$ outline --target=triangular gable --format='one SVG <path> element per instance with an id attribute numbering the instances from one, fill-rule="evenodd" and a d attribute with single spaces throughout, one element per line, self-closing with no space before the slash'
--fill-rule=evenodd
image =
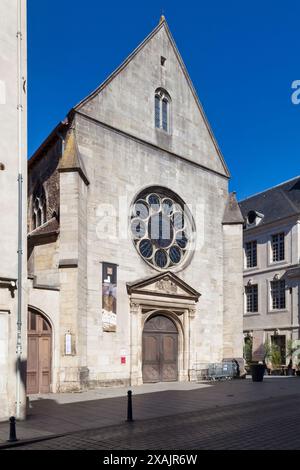
<path id="1" fill-rule="evenodd" d="M 79 103 L 75 106 L 74 110 L 86 114 L 90 114 L 88 107 L 89 103 L 110 85 L 113 80 L 118 77 L 121 72 L 124 71 L 133 60 L 152 39 L 163 29 L 164 29 L 186 80 L 200 114 L 209 137 L 212 143 L 212 147 L 218 156 L 220 162 L 219 166 L 215 163 L 217 167 L 217 171 L 228 177 L 230 176 L 229 171 L 216 141 L 201 104 L 184 63 L 175 43 L 165 19 L 163 18 L 162 20 L 146 38 L 127 58 L 99 87 Z M 212 150 L 208 148 L 206 152 L 210 155 Z M 98 116 L 90 116 L 96 118 Z M 209 165 L 203 165 L 206 166 L 209 168 Z"/>
<path id="2" fill-rule="evenodd" d="M 86 97 L 77 104 L 73 109 L 76 111 L 80 111 L 84 105 L 90 101 L 94 97 L 99 93 L 119 74 L 132 60 L 143 48 L 161 28 L 164 22 L 160 22 L 154 29 L 140 44 L 112 73 L 92 92 Z"/>
<path id="3" fill-rule="evenodd" d="M 243 224 L 244 223 L 244 219 L 237 201 L 235 192 L 229 194 L 227 203 L 225 209 L 222 222 L 223 225 L 239 224 Z"/>
<path id="4" fill-rule="evenodd" d="M 130 283 L 127 283 L 127 291 L 129 295 L 134 294 L 152 295 L 173 297 L 194 300 L 196 303 L 201 295 L 200 293 L 199 293 L 173 273 L 169 271 L 164 273 L 163 273 Z"/>

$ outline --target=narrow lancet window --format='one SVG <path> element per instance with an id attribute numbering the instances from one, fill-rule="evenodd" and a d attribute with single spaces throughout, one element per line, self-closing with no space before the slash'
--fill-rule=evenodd
<path id="1" fill-rule="evenodd" d="M 33 229 L 35 229 L 40 226 L 44 224 L 46 221 L 46 200 L 45 193 L 44 189 L 42 185 L 39 185 L 34 192 L 33 197 L 33 208 L 32 215 Z"/>
<path id="2" fill-rule="evenodd" d="M 155 91 L 155 126 L 157 129 L 161 129 L 170 134 L 170 97 L 166 91 L 160 88 Z"/>

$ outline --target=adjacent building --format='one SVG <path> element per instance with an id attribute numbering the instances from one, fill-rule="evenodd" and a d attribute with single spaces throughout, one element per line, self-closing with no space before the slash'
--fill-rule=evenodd
<path id="1" fill-rule="evenodd" d="M 26 50 L 26 1 L 1 0 L 0 5 L 0 227 L 0 366 L 0 420 L 12 415 L 23 418 L 25 409 L 25 384 L 27 347 L 26 343 L 27 335 L 27 311 L 26 298 L 27 266 L 26 248 L 27 242 L 26 220 L 27 192 L 26 184 L 27 180 L 27 121 L 26 88 L 27 83 Z"/>
<path id="2" fill-rule="evenodd" d="M 57 126 L 29 161 L 28 202 L 28 269 L 30 277 L 29 290 L 27 392 L 32 393 L 78 390 L 89 387 L 163 381 L 192 380 L 196 362 L 221 361 L 223 357 L 242 357 L 242 236 L 243 220 L 234 194 L 228 192 L 229 173 L 184 64 L 163 16 L 156 28 L 103 84 L 71 110 L 67 118 Z"/>
<path id="3" fill-rule="evenodd" d="M 248 198 L 239 204 L 245 220 L 244 229 L 244 330 L 245 338 L 252 337 L 253 343 L 253 358 L 258 360 L 263 358 L 263 346 L 265 341 L 276 344 L 280 350 L 282 364 L 286 364 L 288 353 L 288 346 L 289 340 L 299 340 L 300 262 L 300 176 L 277 186 Z"/>

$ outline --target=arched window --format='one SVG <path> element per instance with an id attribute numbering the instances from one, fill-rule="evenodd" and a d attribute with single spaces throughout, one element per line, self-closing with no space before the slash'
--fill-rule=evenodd
<path id="1" fill-rule="evenodd" d="M 162 129 L 166 132 L 170 132 L 170 104 L 171 100 L 169 95 L 166 91 L 161 88 L 158 88 L 155 93 L 155 128 Z"/>
<path id="2" fill-rule="evenodd" d="M 42 185 L 38 185 L 38 186 L 34 192 L 33 197 L 33 204 L 32 208 L 33 208 L 32 212 L 33 228 L 34 229 L 42 225 L 46 222 L 46 198 L 44 189 Z"/>

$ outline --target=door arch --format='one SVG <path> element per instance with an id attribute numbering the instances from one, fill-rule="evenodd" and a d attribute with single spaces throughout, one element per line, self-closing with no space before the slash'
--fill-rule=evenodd
<path id="1" fill-rule="evenodd" d="M 162 314 L 156 314 L 146 321 L 143 332 L 143 363 L 142 365 L 143 383 L 178 381 L 178 331 L 174 322 L 169 318 Z"/>
<path id="2" fill-rule="evenodd" d="M 51 361 L 52 329 L 50 323 L 42 313 L 30 309 L 28 312 L 28 343 L 27 366 L 26 388 L 27 394 L 50 393 L 51 375 Z"/>

